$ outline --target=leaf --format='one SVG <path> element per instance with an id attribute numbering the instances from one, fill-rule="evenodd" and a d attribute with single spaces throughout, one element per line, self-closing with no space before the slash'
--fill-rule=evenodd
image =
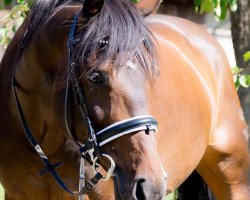
<path id="1" fill-rule="evenodd" d="M 230 10 L 233 12 L 235 12 L 237 9 L 238 8 L 237 4 L 237 0 L 229 0 Z"/>
<path id="2" fill-rule="evenodd" d="M 13 25 L 12 30 L 13 33 L 16 33 L 17 30 L 15 25 Z"/>
<path id="3" fill-rule="evenodd" d="M 243 68 L 235 67 L 231 69 L 233 74 L 233 80 L 237 91 L 240 87 L 248 88 L 250 85 L 250 75 L 248 74 L 240 74 L 242 73 L 244 69 Z"/>
<path id="4" fill-rule="evenodd" d="M 202 0 L 194 0 L 194 6 L 196 7 L 200 7 L 200 6 L 202 2 Z"/>
<path id="5" fill-rule="evenodd" d="M 221 15 L 221 8 L 222 7 L 218 6 L 214 9 L 214 13 L 216 21 L 218 22 L 222 19 L 220 17 Z"/>
<path id="6" fill-rule="evenodd" d="M 233 12 L 237 11 L 238 7 L 236 2 L 235 4 L 230 4 L 230 10 Z"/>
<path id="7" fill-rule="evenodd" d="M 228 4 L 227 0 L 220 0 L 220 4 L 221 12 L 220 17 L 219 15 L 220 21 L 221 21 L 225 19 L 227 14 Z"/>
<path id="8" fill-rule="evenodd" d="M 29 9 L 27 4 L 23 4 L 25 5 L 17 5 L 12 8 L 12 12 L 16 14 L 20 12 L 22 13 L 29 12 Z"/>
<path id="9" fill-rule="evenodd" d="M 130 0 L 131 2 L 136 3 L 140 1 L 141 0 Z"/>
<path id="10" fill-rule="evenodd" d="M 201 13 L 205 13 L 203 12 L 211 13 L 213 10 L 213 2 L 210 0 L 205 0 L 201 3 L 200 12 Z"/>
<path id="11" fill-rule="evenodd" d="M 245 62 L 248 62 L 250 59 L 250 51 L 247 51 L 243 56 Z"/>
<path id="12" fill-rule="evenodd" d="M 27 3 L 26 0 L 17 0 L 18 4 L 23 4 Z"/>
<path id="13" fill-rule="evenodd" d="M 219 3 L 219 0 L 212 0 L 213 4 L 214 9 L 215 8 L 218 7 Z"/>
<path id="14" fill-rule="evenodd" d="M 247 88 L 250 86 L 250 75 L 241 75 L 239 78 L 239 82 L 242 87 Z"/>
<path id="15" fill-rule="evenodd" d="M 237 79 L 236 83 L 235 81 L 235 87 L 237 91 L 240 87 L 241 86 L 239 80 Z"/>
<path id="16" fill-rule="evenodd" d="M 243 69 L 236 66 L 236 67 L 231 68 L 232 73 L 235 75 L 240 74 L 238 73 L 242 72 Z"/>

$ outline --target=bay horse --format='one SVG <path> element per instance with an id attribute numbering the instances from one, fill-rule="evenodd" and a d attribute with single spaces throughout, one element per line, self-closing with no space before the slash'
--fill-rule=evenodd
<path id="1" fill-rule="evenodd" d="M 61 189 L 50 175 L 39 176 L 39 172 L 44 166 L 40 158 L 45 162 L 47 168 L 43 172 L 50 172 L 55 177 L 59 174 L 68 186 L 74 190 L 78 187 L 78 171 L 81 155 L 90 162 L 85 165 L 87 183 L 86 187 L 80 188 L 80 195 L 86 193 L 89 199 L 155 200 L 163 199 L 166 194 L 177 189 L 195 169 L 210 188 L 217 200 L 250 200 L 249 185 L 247 178 L 249 170 L 249 159 L 247 143 L 248 137 L 247 128 L 234 86 L 230 69 L 225 55 L 218 42 L 201 27 L 187 20 L 163 15 L 151 15 L 160 2 L 141 0 L 137 5 L 127 0 L 84 0 L 46 1 L 38 0 L 33 7 L 29 16 L 17 32 L 5 53 L 0 66 L 0 180 L 5 190 L 5 200 L 64 199 L 76 199 Z M 105 176 L 105 171 L 114 178 L 96 183 Z M 59 166 L 58 161 L 63 161 L 63 166 Z M 96 184 L 92 191 L 87 190 Z"/>

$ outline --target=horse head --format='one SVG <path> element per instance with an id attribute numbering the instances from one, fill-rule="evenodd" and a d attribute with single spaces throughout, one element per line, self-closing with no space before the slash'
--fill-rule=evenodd
<path id="1" fill-rule="evenodd" d="M 83 105 L 81 106 L 83 118 L 79 110 L 75 112 L 73 129 L 75 129 L 75 138 L 86 145 L 85 141 L 91 137 L 91 133 L 86 132 L 92 128 L 95 133 L 94 138 L 102 154 L 110 156 L 114 162 L 116 166 L 114 173 L 116 179 L 118 192 L 122 199 L 162 199 L 166 193 L 166 175 L 163 169 L 158 155 L 156 139 L 157 135 L 156 130 L 156 120 L 150 116 L 150 92 L 153 80 L 158 75 L 158 70 L 154 51 L 153 38 L 145 23 L 142 15 L 138 8 L 128 1 L 121 1 L 114 0 L 110 1 L 100 0 L 93 1 L 89 0 L 84 3 L 82 11 L 75 17 L 75 21 L 71 27 L 70 35 L 68 40 L 69 50 L 69 69 L 68 73 L 73 73 L 73 78 L 68 74 L 68 80 L 73 79 L 74 86 L 79 85 L 79 89 L 75 88 L 77 99 L 83 99 Z M 104 168 L 109 169 L 110 165 L 109 160 L 103 156 L 99 156 L 99 162 Z M 77 27 L 77 21 L 82 17 L 83 25 Z M 82 121 L 92 121 L 87 124 Z M 150 128 L 151 124 L 155 127 Z"/>

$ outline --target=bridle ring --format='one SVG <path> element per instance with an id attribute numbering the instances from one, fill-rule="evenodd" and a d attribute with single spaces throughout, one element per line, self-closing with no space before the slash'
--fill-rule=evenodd
<path id="1" fill-rule="evenodd" d="M 106 177 L 103 177 L 102 180 L 106 180 L 105 181 L 110 179 L 113 175 L 113 173 L 115 169 L 116 166 L 114 161 L 110 156 L 106 154 L 102 154 L 103 157 L 107 158 L 110 162 L 110 167 L 108 171 L 107 172 Z M 96 166 L 96 160 L 97 162 L 98 158 L 97 156 L 93 161 L 93 165 L 92 165 L 95 172 L 96 173 L 98 173 L 96 168 L 97 164 Z"/>

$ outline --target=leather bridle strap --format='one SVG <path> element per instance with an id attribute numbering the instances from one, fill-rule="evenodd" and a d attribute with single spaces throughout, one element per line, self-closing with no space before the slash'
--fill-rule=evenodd
<path id="1" fill-rule="evenodd" d="M 97 142 L 96 135 L 91 123 L 90 117 L 85 97 L 85 93 L 83 88 L 81 87 L 80 87 L 76 74 L 76 65 L 72 60 L 72 49 L 76 43 L 75 35 L 77 30 L 77 28 L 78 18 L 81 12 L 82 11 L 79 11 L 74 18 L 72 23 L 70 29 L 69 35 L 67 43 L 68 51 L 68 68 L 69 66 L 68 72 L 66 88 L 65 97 L 64 111 L 64 115 L 66 127 L 66 129 L 68 133 L 73 139 L 76 144 L 80 147 L 80 152 L 82 157 L 83 156 L 91 165 L 94 159 L 90 159 L 91 155 L 87 156 L 87 151 L 91 150 L 92 153 L 94 148 L 94 150 L 95 155 L 93 156 L 101 157 Z M 87 148 L 82 151 L 82 148 L 83 144 L 79 143 L 77 139 L 74 135 L 70 127 L 68 117 L 68 105 L 69 91 L 70 85 L 74 94 L 76 104 L 77 104 L 81 114 L 84 122 L 86 126 L 88 135 L 88 139 L 85 143 L 85 147 Z"/>
<path id="2" fill-rule="evenodd" d="M 67 187 L 66 185 L 57 173 L 55 169 L 61 166 L 62 166 L 62 162 L 60 162 L 53 164 L 51 163 L 43 151 L 40 146 L 36 141 L 29 127 L 22 108 L 17 94 L 16 87 L 17 85 L 15 75 L 13 78 L 13 87 L 14 95 L 17 107 L 20 120 L 22 126 L 25 134 L 28 140 L 34 148 L 41 159 L 44 163 L 46 167 L 45 169 L 41 170 L 40 175 L 42 175 L 48 172 L 52 175 L 60 187 L 72 195 L 77 196 L 81 196 L 91 191 L 93 187 L 97 184 L 100 179 L 102 179 L 102 175 L 98 172 L 91 180 L 87 182 L 86 186 L 83 188 L 78 192 L 74 192 Z"/>
<path id="3" fill-rule="evenodd" d="M 68 115 L 68 106 L 69 102 L 68 101 L 70 84 L 71 80 L 71 76 L 70 75 L 72 70 L 71 57 L 71 46 L 73 45 L 74 41 L 74 36 L 77 28 L 77 23 L 80 12 L 78 12 L 74 17 L 70 27 L 70 30 L 67 43 L 68 53 L 68 70 L 65 94 L 64 105 L 64 117 L 66 128 L 66 130 L 69 136 L 73 137 L 72 138 L 79 147 L 81 147 L 82 146 L 78 143 L 76 138 L 74 134 L 72 134 L 73 132 L 69 124 Z"/>
<path id="4" fill-rule="evenodd" d="M 67 43 L 68 51 L 68 68 L 69 66 L 67 81 L 65 99 L 65 107 L 64 105 L 65 111 L 65 118 L 66 126 L 69 127 L 68 121 L 68 108 L 67 110 L 68 104 L 68 93 L 70 85 L 70 82 L 74 93 L 75 100 L 79 107 L 82 116 L 84 121 L 87 128 L 88 136 L 96 142 L 96 140 L 94 130 L 91 124 L 90 117 L 86 102 L 85 95 L 84 97 L 85 92 L 84 92 L 82 87 L 80 87 L 79 83 L 76 76 L 76 68 L 75 70 L 76 64 L 72 61 L 71 48 L 74 46 L 75 42 L 75 36 L 77 29 L 77 24 L 78 18 L 81 13 L 81 11 L 79 11 L 74 18 L 70 28 L 70 31 Z M 72 135 L 72 134 L 69 128 L 67 129 L 69 134 Z M 76 138 L 73 139 L 77 140 Z"/>

